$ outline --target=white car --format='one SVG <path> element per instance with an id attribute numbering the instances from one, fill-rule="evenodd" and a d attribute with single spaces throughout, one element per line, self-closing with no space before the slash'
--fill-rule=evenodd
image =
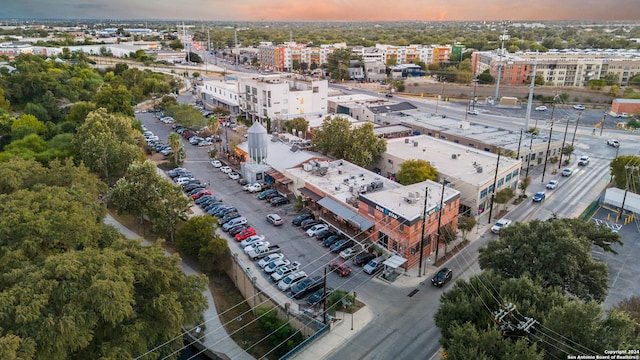
<path id="1" fill-rule="evenodd" d="M 341 252 L 340 253 L 339 255 L 341 258 L 346 260 L 354 256 L 360 252 L 360 250 L 359 249 L 355 247 L 351 247 L 346 249 Z"/>
<path id="2" fill-rule="evenodd" d="M 182 185 L 194 179 L 191 177 L 180 177 L 174 180 L 176 184 L 181 185 Z"/>
<path id="3" fill-rule="evenodd" d="M 228 173 L 229 178 L 231 178 L 233 180 L 237 180 L 241 177 L 240 176 L 238 173 L 234 172 L 229 172 L 231 173 Z"/>
<path id="4" fill-rule="evenodd" d="M 472 109 L 473 110 L 469 110 L 467 113 L 471 115 L 477 115 L 479 114 L 478 110 Z"/>
<path id="5" fill-rule="evenodd" d="M 309 228 L 306 232 L 309 237 L 315 236 L 318 231 L 322 230 L 328 229 L 328 226 L 325 224 L 316 224 Z"/>
<path id="6" fill-rule="evenodd" d="M 218 168 L 222 167 L 222 163 L 218 160 L 211 160 L 210 163 L 214 168 Z"/>
<path id="7" fill-rule="evenodd" d="M 255 183 L 253 184 L 249 184 L 246 186 L 246 190 L 243 186 L 243 190 L 245 190 L 251 193 L 259 192 L 262 191 L 262 185 L 259 183 Z"/>
<path id="8" fill-rule="evenodd" d="M 628 113 L 624 112 L 620 113 L 615 115 L 617 116 L 615 117 L 620 118 L 624 118 L 628 117 Z"/>
<path id="9" fill-rule="evenodd" d="M 230 167 L 226 166 L 222 166 L 218 169 L 220 169 L 220 171 L 226 174 L 228 174 L 232 172 L 233 171 Z"/>
<path id="10" fill-rule="evenodd" d="M 258 265 L 260 268 L 264 268 L 266 266 L 270 263 L 276 260 L 282 259 L 284 258 L 284 254 L 280 253 L 273 253 L 266 256 L 259 261 L 258 260 Z"/>
<path id="11" fill-rule="evenodd" d="M 282 258 L 271 262 L 264 267 L 264 271 L 266 274 L 270 274 L 274 272 L 278 268 L 282 266 L 285 266 L 290 264 L 290 260 L 283 258 Z"/>
<path id="12" fill-rule="evenodd" d="M 204 140 L 198 143 L 198 146 L 202 147 L 207 146 L 211 146 L 214 144 L 210 141 Z"/>
<path id="13" fill-rule="evenodd" d="M 512 222 L 512 220 L 505 218 L 503 218 L 499 220 L 492 226 L 491 231 L 496 234 L 498 234 L 502 228 L 508 227 Z"/>
<path id="14" fill-rule="evenodd" d="M 619 147 L 620 144 L 618 140 L 607 140 L 607 145 L 610 146 L 615 147 Z"/>
<path id="15" fill-rule="evenodd" d="M 278 288 L 282 291 L 286 291 L 290 289 L 293 284 L 302 279 L 306 277 L 308 275 L 303 271 L 298 271 L 291 273 L 278 282 Z"/>
<path id="16" fill-rule="evenodd" d="M 243 251 L 246 253 L 248 253 L 259 247 L 264 246 L 268 246 L 271 244 L 267 241 L 255 241 L 249 245 L 245 247 L 244 247 Z"/>
<path id="17" fill-rule="evenodd" d="M 590 158 L 590 157 L 585 155 L 580 157 L 578 163 L 579 166 L 585 166 L 589 164 Z"/>
<path id="18" fill-rule="evenodd" d="M 260 241 L 264 241 L 265 237 L 264 235 L 254 235 L 240 242 L 240 246 L 243 248 L 244 248 L 252 244 L 253 243 Z"/>
<path id="19" fill-rule="evenodd" d="M 574 105 L 573 104 L 573 108 L 577 110 L 585 110 L 585 109 L 584 105 L 578 104 Z"/>
<path id="20" fill-rule="evenodd" d="M 534 110 L 539 111 L 546 111 L 548 109 L 547 106 L 538 106 L 534 108 L 536 109 Z"/>
<path id="21" fill-rule="evenodd" d="M 547 183 L 546 188 L 551 190 L 555 189 L 558 185 L 559 184 L 558 180 L 551 180 Z"/>

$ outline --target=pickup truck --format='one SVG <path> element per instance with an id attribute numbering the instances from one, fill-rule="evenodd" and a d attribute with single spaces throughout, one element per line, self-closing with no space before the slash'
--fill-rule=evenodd
<path id="1" fill-rule="evenodd" d="M 610 146 L 615 147 L 619 147 L 619 145 L 620 145 L 618 140 L 607 140 L 607 145 Z"/>
<path id="2" fill-rule="evenodd" d="M 262 258 L 268 255 L 273 253 L 280 252 L 280 247 L 277 245 L 272 245 L 270 246 L 260 246 L 254 249 L 249 251 L 247 254 L 251 260 L 261 259 Z"/>

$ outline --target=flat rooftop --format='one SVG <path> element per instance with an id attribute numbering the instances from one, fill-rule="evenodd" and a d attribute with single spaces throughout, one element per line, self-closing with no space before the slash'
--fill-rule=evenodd
<path id="1" fill-rule="evenodd" d="M 311 159 L 324 158 L 323 155 L 303 150 L 291 151 L 292 144 L 281 141 L 270 141 L 274 139 L 272 137 L 267 146 L 267 155 L 265 163 L 277 171 L 281 172 L 288 168 L 297 166 Z M 248 154 L 248 141 L 245 141 L 237 145 L 238 148 Z M 292 135 L 287 136 L 291 139 L 300 139 Z"/>
<path id="2" fill-rule="evenodd" d="M 485 184 L 488 179 L 493 179 L 495 175 L 495 169 L 497 161 L 497 154 L 442 140 L 426 135 L 414 136 L 387 140 L 387 154 L 407 160 L 412 159 L 418 159 L 427 161 L 449 180 L 462 179 L 467 183 L 475 185 Z M 499 173 L 520 163 L 520 161 L 504 156 L 500 157 Z M 478 172 L 477 167 L 482 167 L 482 172 Z"/>

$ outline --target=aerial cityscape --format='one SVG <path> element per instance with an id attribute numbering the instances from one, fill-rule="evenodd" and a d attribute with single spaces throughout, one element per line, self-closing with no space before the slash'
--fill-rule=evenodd
<path id="1" fill-rule="evenodd" d="M 640 359 L 640 246 L 640 146 L 640 8 L 631 1 L 588 2 L 512 1 L 433 3 L 409 0 L 397 2 L 228 2 L 193 0 L 187 3 L 158 0 L 143 2 L 72 0 L 56 5 L 38 0 L 6 4 L 0 19 L 0 329 L 1 359 L 301 359 Z"/>

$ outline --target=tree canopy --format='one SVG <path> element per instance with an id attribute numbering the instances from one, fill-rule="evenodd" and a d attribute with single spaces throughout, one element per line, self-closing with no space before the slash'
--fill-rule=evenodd
<path id="1" fill-rule="evenodd" d="M 594 224 L 581 223 L 584 230 L 576 230 L 577 224 L 571 220 L 553 219 L 546 221 L 534 220 L 527 224 L 519 223 L 501 230 L 499 239 L 488 243 L 487 247 L 480 249 L 479 262 L 481 269 L 491 269 L 508 278 L 515 278 L 528 274 L 545 287 L 558 287 L 581 299 L 602 302 L 606 295 L 607 289 L 608 269 L 606 264 L 594 260 L 591 255 L 591 246 L 594 244 L 590 234 L 595 234 L 599 237 L 606 235 L 610 243 L 619 242 L 619 235 L 609 230 L 608 233 Z"/>
<path id="2" fill-rule="evenodd" d="M 436 180 L 438 175 L 437 171 L 428 161 L 417 159 L 410 159 L 405 161 L 401 164 L 401 168 L 396 174 L 396 180 L 403 185 L 408 185 L 428 180 Z"/>
<path id="3" fill-rule="evenodd" d="M 610 162 L 610 167 L 616 187 L 623 189 L 627 189 L 627 187 L 633 191 L 635 189 L 640 189 L 640 156 L 628 155 L 621 155 Z"/>

